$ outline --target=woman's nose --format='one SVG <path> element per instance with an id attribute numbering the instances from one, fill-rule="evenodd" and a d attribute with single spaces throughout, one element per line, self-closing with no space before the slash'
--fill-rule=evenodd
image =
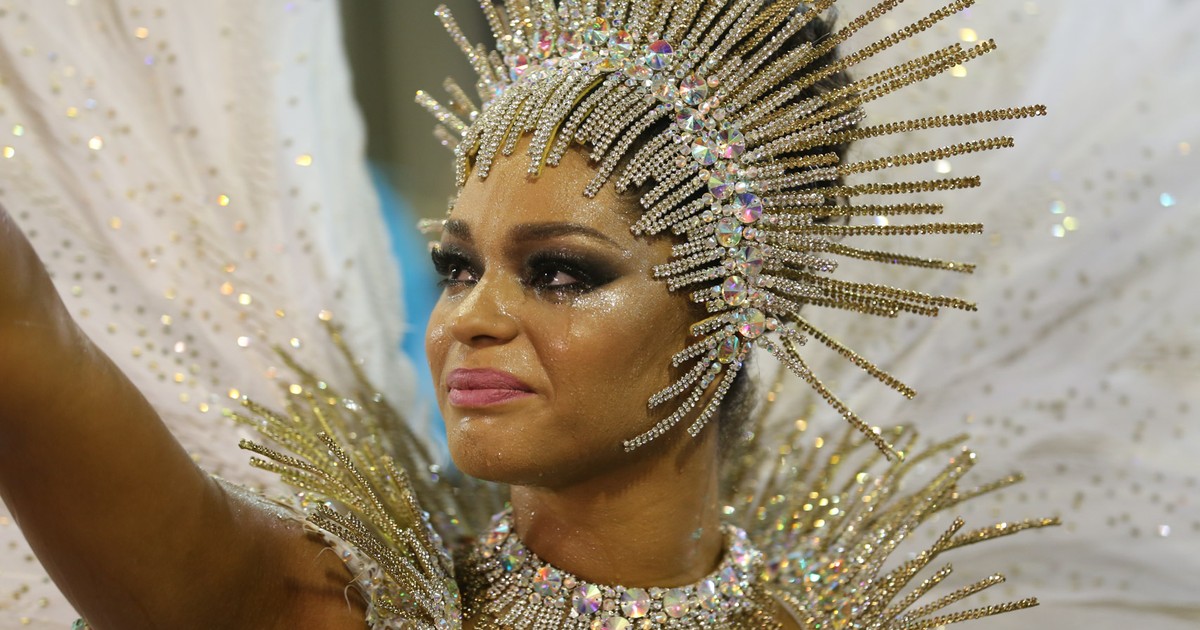
<path id="1" fill-rule="evenodd" d="M 514 338 L 519 333 L 519 321 L 515 310 L 525 298 L 520 283 L 494 273 L 485 273 L 474 285 L 461 296 L 449 320 L 448 329 L 455 340 L 466 345 L 474 346 L 503 344 Z"/>

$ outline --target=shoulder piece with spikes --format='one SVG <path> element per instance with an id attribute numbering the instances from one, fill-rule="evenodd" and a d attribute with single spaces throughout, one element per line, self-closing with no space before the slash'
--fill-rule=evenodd
<path id="1" fill-rule="evenodd" d="M 714 415 L 754 346 L 772 353 L 888 455 L 895 453 L 885 440 L 820 382 L 802 358 L 798 347 L 810 337 L 825 344 L 879 380 L 910 398 L 913 390 L 810 324 L 800 312 L 806 304 L 890 317 L 905 312 L 933 316 L 943 307 L 973 310 L 968 301 L 833 277 L 839 257 L 970 273 L 973 265 L 853 247 L 839 242 L 843 237 L 979 233 L 980 224 L 931 222 L 912 225 L 848 226 L 828 218 L 940 214 L 941 205 L 921 203 L 847 205 L 848 197 L 951 190 L 978 186 L 978 177 L 846 185 L 847 176 L 1013 145 L 1010 137 L 999 137 L 858 163 L 843 163 L 841 147 L 851 141 L 910 131 L 1045 115 L 1041 105 L 933 117 L 862 127 L 864 104 L 968 62 L 996 48 L 990 40 L 966 49 L 956 43 L 831 88 L 828 80 L 971 6 L 974 0 L 956 0 L 878 41 L 836 59 L 832 53 L 856 33 L 903 1 L 884 0 L 827 36 L 809 42 L 800 37 L 836 0 L 507 0 L 500 5 L 484 0 L 480 4 L 497 42 L 494 49 L 470 43 L 444 6 L 436 12 L 477 72 L 478 107 L 453 79 L 445 83 L 450 99 L 445 107 L 421 91 L 416 98 L 439 119 L 436 135 L 455 150 L 457 183 L 464 186 L 471 172 L 485 178 L 498 155 L 512 155 L 521 136 L 529 136 L 529 173 L 555 165 L 574 143 L 588 149 L 598 172 L 583 194 L 593 196 L 610 181 L 618 192 L 637 192 L 644 213 L 631 229 L 639 235 L 672 234 L 680 239 L 671 260 L 654 271 L 674 291 L 686 291 L 712 315 L 691 328 L 696 341 L 674 358 L 676 367 L 693 364 L 678 381 L 649 400 L 652 407 L 678 400 L 668 417 L 624 444 L 633 451 L 693 414 L 689 432 L 695 436 Z M 705 401 L 704 393 L 716 382 L 716 395 Z"/>

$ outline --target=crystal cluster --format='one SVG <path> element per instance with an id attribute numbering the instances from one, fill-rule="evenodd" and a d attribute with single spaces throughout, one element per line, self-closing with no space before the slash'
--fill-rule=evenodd
<path id="1" fill-rule="evenodd" d="M 462 567 L 465 600 L 468 606 L 494 616 L 502 627 L 524 630 L 542 627 L 600 630 L 626 630 L 670 627 L 682 630 L 696 628 L 733 628 L 753 617 L 759 600 L 752 596 L 764 571 L 763 555 L 753 547 L 741 529 L 725 526 L 726 543 L 724 559 L 716 570 L 695 584 L 672 588 L 642 588 L 593 584 L 545 563 L 523 545 L 513 530 L 510 513 L 505 512 L 498 515 Z"/>

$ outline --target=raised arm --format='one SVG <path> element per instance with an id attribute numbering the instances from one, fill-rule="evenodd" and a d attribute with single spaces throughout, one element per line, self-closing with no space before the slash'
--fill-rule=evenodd
<path id="1" fill-rule="evenodd" d="M 136 388 L 73 322 L 34 251 L 7 213 L 0 207 L 0 492 L 46 569 L 74 605 L 99 630 L 111 628 L 358 628 L 365 626 L 360 598 L 344 594 L 350 576 L 339 560 L 292 519 L 278 517 L 251 500 L 229 493 L 196 466 Z"/>

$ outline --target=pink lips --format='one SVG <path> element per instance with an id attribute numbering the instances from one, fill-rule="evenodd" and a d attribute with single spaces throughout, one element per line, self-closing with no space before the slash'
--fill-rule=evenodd
<path id="1" fill-rule="evenodd" d="M 489 369 L 455 369 L 447 376 L 446 383 L 449 389 L 449 402 L 453 405 L 461 407 L 484 407 L 501 404 L 533 395 L 532 388 L 514 376 L 506 372 Z"/>

